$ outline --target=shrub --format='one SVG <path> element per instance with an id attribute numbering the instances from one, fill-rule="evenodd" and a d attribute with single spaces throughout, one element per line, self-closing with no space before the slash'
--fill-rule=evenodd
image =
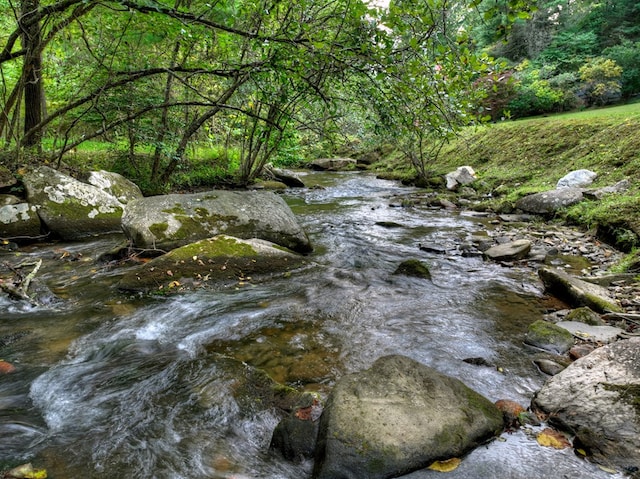
<path id="1" fill-rule="evenodd" d="M 621 93 L 621 84 L 620 80 L 623 70 L 615 61 L 608 58 L 601 57 L 597 57 L 584 64 L 579 70 L 580 78 L 584 84 L 584 92 L 587 99 L 590 104 L 601 106 L 612 103 L 620 99 Z"/>

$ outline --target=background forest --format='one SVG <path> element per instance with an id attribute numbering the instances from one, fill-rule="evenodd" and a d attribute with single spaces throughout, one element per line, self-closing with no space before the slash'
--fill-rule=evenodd
<path id="1" fill-rule="evenodd" d="M 640 91 L 640 1 L 421 0 L 397 0 L 383 7 L 350 0 L 281 2 L 277 0 L 20 0 L 0 0 L 0 126 L 2 161 L 12 172 L 29 163 L 42 161 L 79 168 L 98 167 L 121 173 L 137 182 L 147 194 L 224 183 L 243 185 L 253 182 L 268 162 L 283 166 L 297 165 L 318 157 L 369 152 L 390 144 L 424 177 L 432 160 L 456 131 L 469 124 L 579 109 L 632 100 Z"/>

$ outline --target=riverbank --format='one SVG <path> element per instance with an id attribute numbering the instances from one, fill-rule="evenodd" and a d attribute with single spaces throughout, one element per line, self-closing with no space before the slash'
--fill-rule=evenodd
<path id="1" fill-rule="evenodd" d="M 640 137 L 636 134 L 640 127 L 640 104 L 635 104 L 556 116 L 498 123 L 465 129 L 459 137 L 444 147 L 439 156 L 428 163 L 425 168 L 430 172 L 426 187 L 443 192 L 442 176 L 460 166 L 469 165 L 476 171 L 479 180 L 473 185 L 478 197 L 478 204 L 473 208 L 505 213 L 513 212 L 517 200 L 529 194 L 554 189 L 557 181 L 571 170 L 588 169 L 598 174 L 593 184 L 594 188 L 609 186 L 628 178 L 631 184 L 627 191 L 595 201 L 584 201 L 556 213 L 553 218 L 554 222 L 574 225 L 585 231 L 594 232 L 596 236 L 626 253 L 634 251 L 640 244 L 640 185 L 636 180 L 640 175 Z M 387 152 L 384 158 L 373 163 L 370 168 L 382 177 L 416 184 L 416 173 L 397 152 Z"/>

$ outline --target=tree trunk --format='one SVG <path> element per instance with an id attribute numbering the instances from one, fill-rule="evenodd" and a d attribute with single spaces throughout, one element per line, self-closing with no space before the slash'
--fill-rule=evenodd
<path id="1" fill-rule="evenodd" d="M 41 123 L 43 115 L 44 93 L 42 78 L 42 39 L 40 22 L 38 21 L 39 11 L 39 0 L 22 0 L 22 14 L 19 22 L 24 25 L 22 29 L 22 37 L 23 45 L 26 51 L 23 68 L 24 90 L 24 129 L 25 135 L 21 142 L 23 146 L 41 149 L 42 130 L 38 129 L 30 132 L 35 126 Z"/>

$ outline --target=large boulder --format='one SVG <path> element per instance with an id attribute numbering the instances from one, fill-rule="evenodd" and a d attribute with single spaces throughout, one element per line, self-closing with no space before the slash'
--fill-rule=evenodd
<path id="1" fill-rule="evenodd" d="M 27 199 L 32 208 L 36 208 L 40 219 L 53 234 L 65 240 L 74 240 L 93 235 L 114 232 L 121 232 L 120 223 L 124 205 L 113 196 L 94 186 L 84 183 L 47 166 L 40 166 L 28 170 L 23 176 L 22 181 L 27 192 Z"/>
<path id="2" fill-rule="evenodd" d="M 347 158 L 320 158 L 312 161 L 309 165 L 311 169 L 325 171 L 335 171 L 350 170 L 355 169 L 357 165 L 357 161 L 355 159 Z"/>
<path id="3" fill-rule="evenodd" d="M 101 170 L 89 172 L 88 183 L 101 189 L 115 198 L 122 203 L 125 204 L 134 199 L 142 198 L 143 194 L 138 186 L 118 173 Z"/>
<path id="4" fill-rule="evenodd" d="M 563 271 L 556 269 L 542 268 L 537 272 L 545 287 L 545 290 L 569 303 L 572 307 L 579 307 L 586 306 L 599 313 L 614 312 L 620 312 L 621 308 L 609 294 L 607 289 L 601 286 L 580 279 L 572 276 Z"/>
<path id="5" fill-rule="evenodd" d="M 395 355 L 380 358 L 367 370 L 340 378 L 331 393 L 321 417 L 313 479 L 358 478 L 377 479 L 397 477 L 425 467 L 437 460 L 458 457 L 502 431 L 503 415 L 494 404 L 456 379 L 444 375 L 405 356 Z"/>
<path id="6" fill-rule="evenodd" d="M 172 291 L 177 292 L 195 288 L 232 282 L 246 282 L 267 275 L 281 274 L 301 265 L 306 261 L 304 257 L 281 248 L 265 241 L 256 239 L 244 240 L 224 235 L 220 235 L 209 238 L 177 248 L 142 265 L 129 271 L 121 279 L 117 287 L 124 290 L 142 292 Z"/>
<path id="7" fill-rule="evenodd" d="M 598 175 L 594 172 L 586 169 L 579 170 L 575 170 L 569 173 L 562 178 L 557 182 L 556 188 L 578 188 L 587 186 L 591 184 Z"/>
<path id="8" fill-rule="evenodd" d="M 608 466 L 634 471 L 640 467 L 640 338 L 635 337 L 604 346 L 577 360 L 564 370 L 547 381 L 531 402 L 533 407 L 549 414 L 549 422 L 575 435 L 574 446 L 592 455 L 595 460 Z"/>
<path id="9" fill-rule="evenodd" d="M 476 181 L 477 177 L 475 172 L 471 166 L 460 166 L 456 170 L 445 175 L 446 185 L 447 189 L 452 190 L 456 190 L 459 186 L 463 185 L 467 185 L 472 183 Z"/>
<path id="10" fill-rule="evenodd" d="M 237 191 L 216 190 L 193 194 L 174 194 L 140 198 L 128 203 L 122 219 L 122 229 L 136 247 L 149 249 L 153 248 L 169 250 L 219 234 L 226 234 L 243 239 L 260 238 L 300 253 L 312 252 L 312 247 L 306 234 L 298 223 L 292 211 L 282 198 L 272 192 L 262 191 Z"/>
<path id="11" fill-rule="evenodd" d="M 542 214 L 552 214 L 563 208 L 573 205 L 583 200 L 583 194 L 581 189 L 567 187 L 528 195 L 518 200 L 515 205 L 515 207 L 527 213 Z"/>

